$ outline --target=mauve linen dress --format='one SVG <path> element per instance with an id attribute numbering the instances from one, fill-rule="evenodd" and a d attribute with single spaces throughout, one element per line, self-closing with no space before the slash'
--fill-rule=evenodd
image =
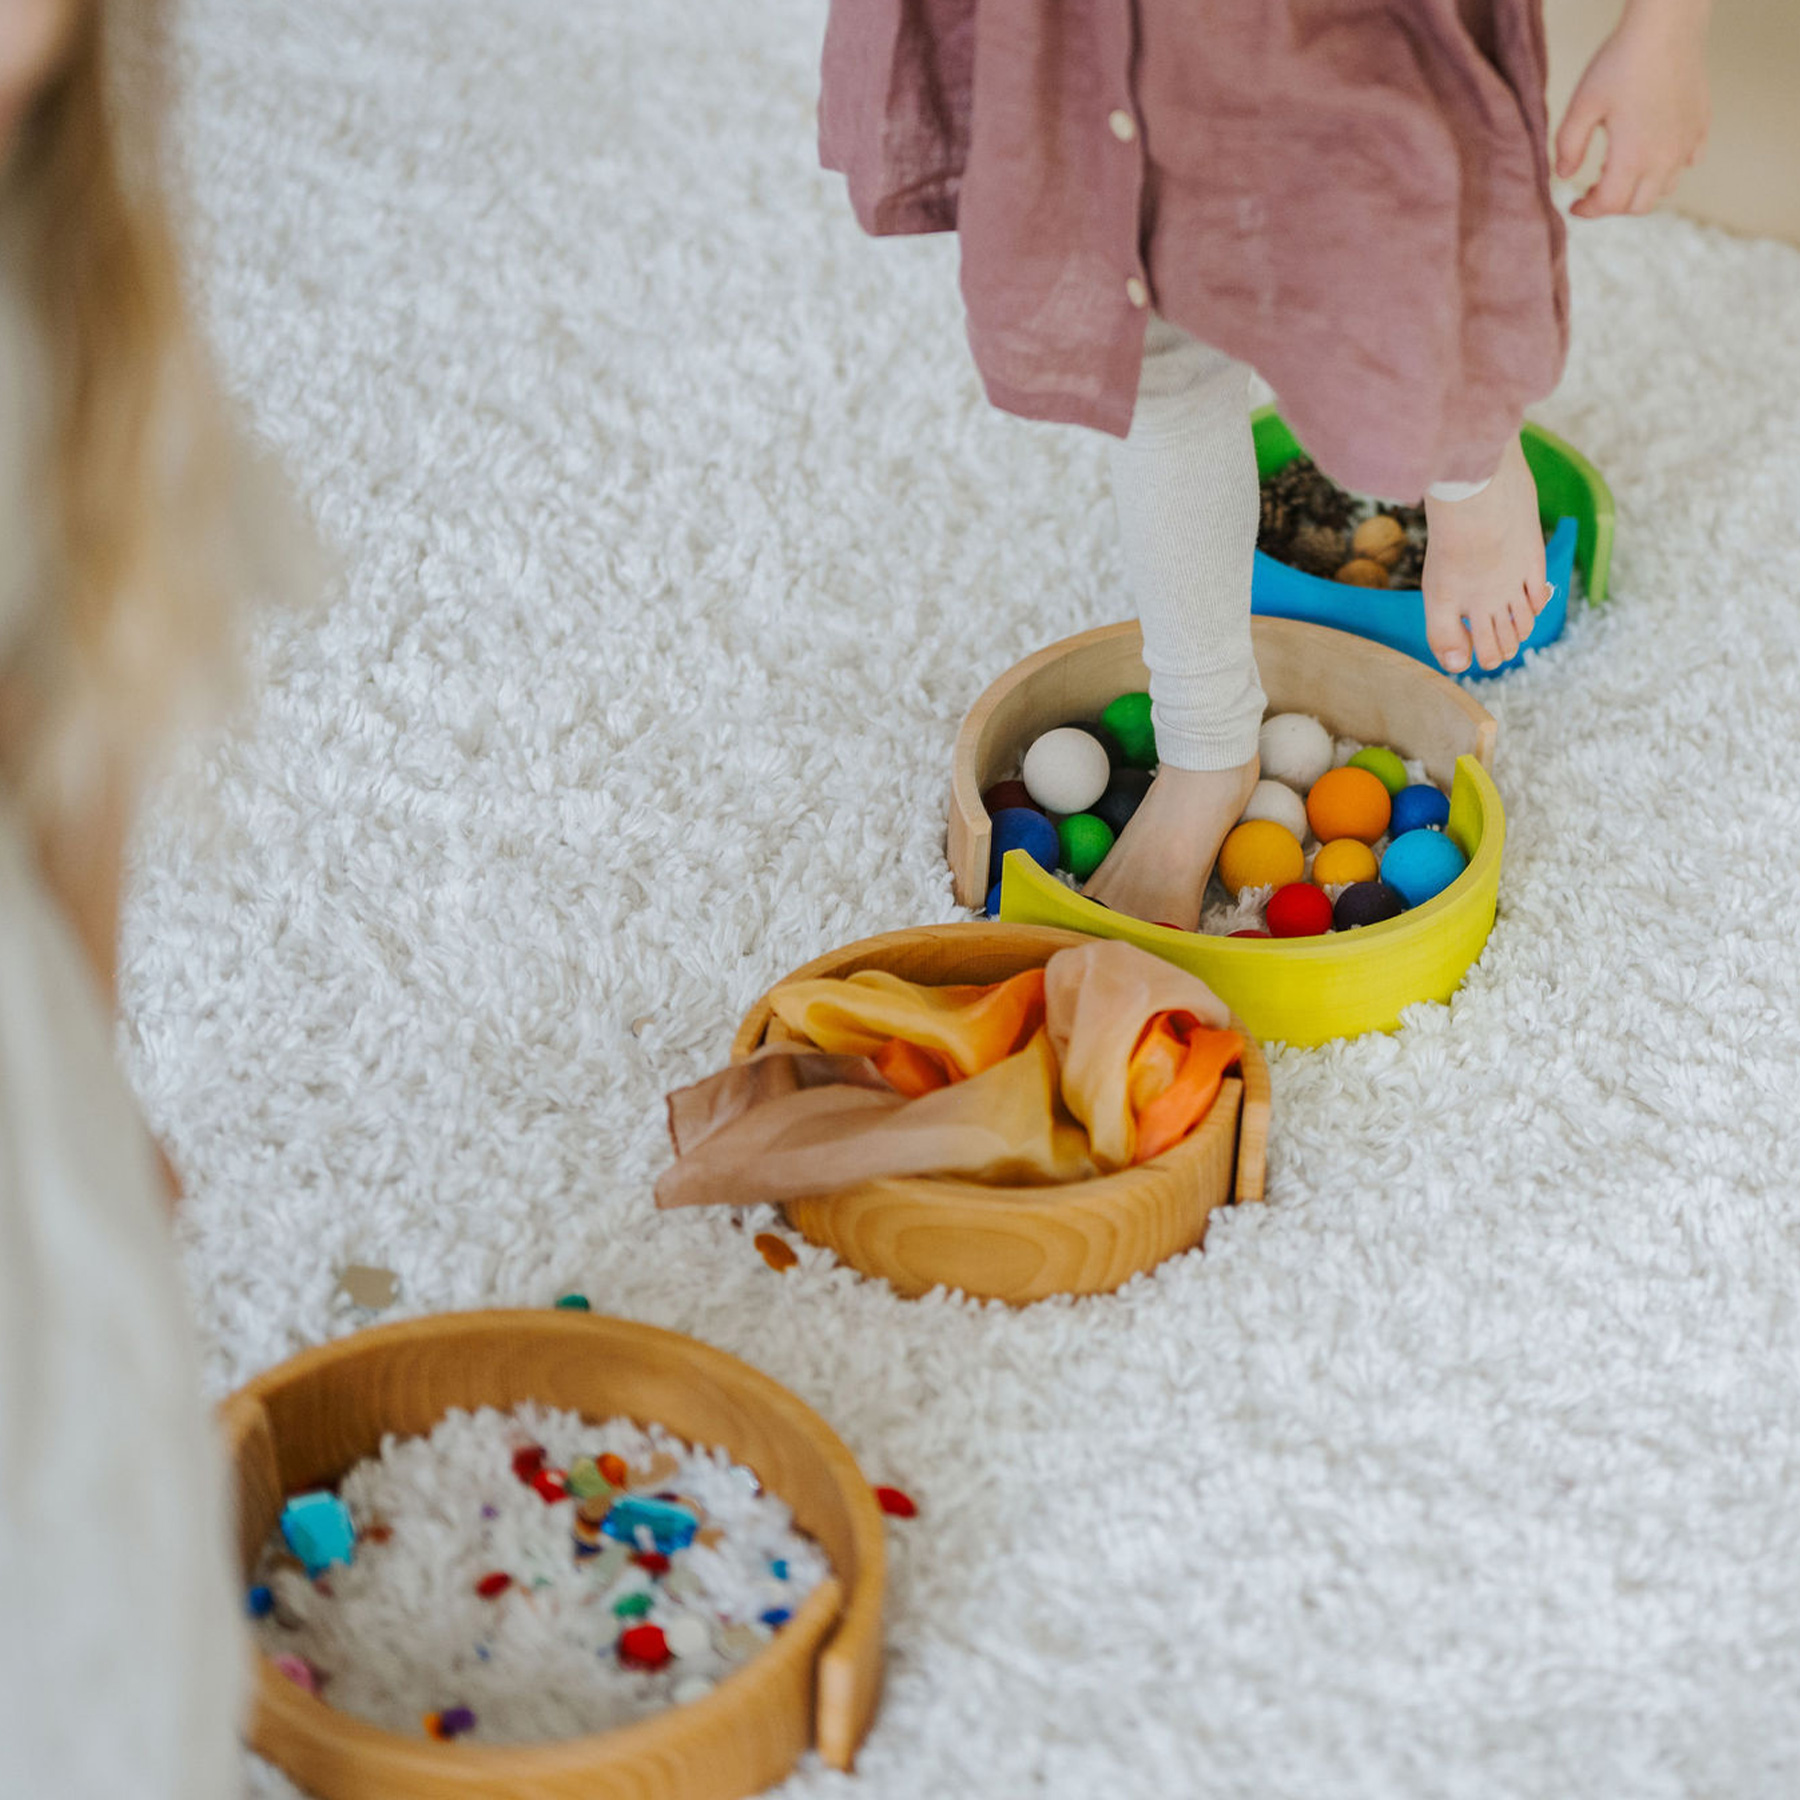
<path id="1" fill-rule="evenodd" d="M 1297 434 L 1334 478 L 1358 491 L 1411 500 L 1434 480 L 1479 480 L 1492 472 L 1526 405 L 1555 386 L 1568 345 L 1563 225 L 1549 194 L 1544 31 L 1537 0 L 831 0 L 823 63 L 819 145 L 825 166 L 845 172 L 859 221 L 873 234 L 958 230 L 970 344 L 991 400 L 1023 416 L 1091 425 L 1122 436 L 1130 425 L 1148 310 L 1260 370 Z"/>

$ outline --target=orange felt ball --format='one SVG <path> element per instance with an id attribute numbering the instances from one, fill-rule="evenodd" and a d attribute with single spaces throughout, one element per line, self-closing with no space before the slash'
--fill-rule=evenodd
<path id="1" fill-rule="evenodd" d="M 1348 838 L 1371 844 L 1387 829 L 1391 813 L 1391 799 L 1383 782 L 1366 769 L 1346 766 L 1330 770 L 1312 786 L 1306 801 L 1309 824 L 1322 843 Z"/>
<path id="2" fill-rule="evenodd" d="M 1315 855 L 1311 878 L 1313 882 L 1322 887 L 1371 881 L 1378 876 L 1377 858 L 1367 844 L 1356 838 L 1341 838 L 1323 844 Z"/>
<path id="3" fill-rule="evenodd" d="M 1227 835 L 1218 857 L 1217 870 L 1220 881 L 1234 897 L 1247 887 L 1278 887 L 1300 879 L 1304 870 L 1304 852 L 1299 842 L 1287 828 L 1266 819 L 1241 822 Z"/>

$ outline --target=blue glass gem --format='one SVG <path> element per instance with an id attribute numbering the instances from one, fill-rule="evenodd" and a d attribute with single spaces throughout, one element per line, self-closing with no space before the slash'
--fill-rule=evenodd
<path id="1" fill-rule="evenodd" d="M 282 1534 L 290 1550 L 301 1560 L 309 1577 L 316 1577 L 334 1564 L 352 1564 L 357 1534 L 347 1507 L 336 1495 L 321 1490 L 296 1496 L 285 1504 L 280 1519 Z"/>
<path id="2" fill-rule="evenodd" d="M 270 1588 L 266 1585 L 258 1584 L 249 1589 L 246 1600 L 246 1608 L 250 1617 L 259 1619 L 268 1616 L 274 1609 L 274 1597 Z"/>
<path id="3" fill-rule="evenodd" d="M 690 1545 L 698 1529 L 698 1518 L 686 1508 L 657 1499 L 628 1495 L 616 1500 L 600 1527 L 605 1535 L 634 1547 L 640 1547 L 639 1531 L 648 1532 L 658 1553 L 669 1555 Z"/>
<path id="4" fill-rule="evenodd" d="M 772 1629 L 777 1629 L 789 1621 L 792 1615 L 790 1608 L 776 1607 L 764 1611 L 760 1616 L 761 1622 Z"/>

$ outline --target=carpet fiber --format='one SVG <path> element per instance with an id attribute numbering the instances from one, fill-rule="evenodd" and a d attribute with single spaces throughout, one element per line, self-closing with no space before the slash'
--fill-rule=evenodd
<path id="1" fill-rule="evenodd" d="M 1595 458 L 1620 499 L 1613 602 L 1491 698 L 1512 825 L 1496 933 L 1458 1000 L 1388 1037 L 1277 1057 L 1269 1204 L 1216 1218 L 1208 1245 L 1114 1298 L 1012 1314 L 939 1297 L 907 1304 L 808 1249 L 780 1276 L 728 1215 L 653 1215 L 663 1090 L 716 1066 L 745 1005 L 788 968 L 853 936 L 955 917 L 942 850 L 949 745 L 962 712 L 994 673 L 1055 636 L 1127 615 L 1098 438 L 991 414 L 963 348 L 951 242 L 866 242 L 811 147 L 819 0 L 396 0 L 190 0 L 179 26 L 201 285 L 232 381 L 341 552 L 342 578 L 321 616 L 269 625 L 261 711 L 207 757 L 204 807 L 160 806 L 141 835 L 126 929 L 130 1067 L 191 1186 L 182 1244 L 219 1388 L 353 1322 L 333 1291 L 345 1262 L 396 1268 L 403 1314 L 589 1293 L 597 1308 L 699 1334 L 789 1383 L 922 1512 L 892 1529 L 891 1682 L 855 1784 L 807 1764 L 791 1795 L 1665 1796 L 1790 1794 L 1800 1780 L 1800 1113 L 1800 936 L 1794 918 L 1800 815 L 1800 254 L 1661 219 L 1575 227 L 1575 343 L 1565 385 L 1536 415 Z"/>

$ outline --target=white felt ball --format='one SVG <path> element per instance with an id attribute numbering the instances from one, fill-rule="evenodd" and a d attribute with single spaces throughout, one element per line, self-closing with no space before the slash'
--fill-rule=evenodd
<path id="1" fill-rule="evenodd" d="M 1286 713 L 1267 718 L 1260 729 L 1259 748 L 1262 774 L 1304 794 L 1333 765 L 1334 749 L 1332 737 L 1317 720 L 1304 714 Z"/>
<path id="2" fill-rule="evenodd" d="M 1251 797 L 1240 817 L 1240 822 L 1256 820 L 1271 821 L 1281 826 L 1303 843 L 1306 839 L 1308 823 L 1304 801 L 1298 793 L 1278 780 L 1263 779 L 1258 781 Z"/>
<path id="3" fill-rule="evenodd" d="M 1094 736 L 1075 727 L 1060 727 L 1035 739 L 1025 756 L 1020 777 L 1034 801 L 1051 813 L 1064 814 L 1083 812 L 1102 796 L 1110 779 L 1110 763 L 1105 749 Z"/>

